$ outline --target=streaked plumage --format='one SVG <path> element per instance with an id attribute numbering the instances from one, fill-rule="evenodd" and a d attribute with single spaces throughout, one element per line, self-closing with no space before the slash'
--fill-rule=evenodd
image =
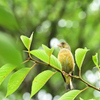
<path id="1" fill-rule="evenodd" d="M 62 42 L 58 45 L 60 48 L 60 50 L 58 54 L 58 59 L 60 62 L 62 66 L 62 70 L 68 74 L 71 74 L 73 72 L 74 68 L 74 60 L 73 56 L 71 52 L 70 45 L 69 47 L 68 43 L 64 42 Z M 71 90 L 73 88 L 72 84 L 71 79 L 68 75 L 64 75 L 65 80 L 67 85 L 70 84 L 70 85 Z"/>

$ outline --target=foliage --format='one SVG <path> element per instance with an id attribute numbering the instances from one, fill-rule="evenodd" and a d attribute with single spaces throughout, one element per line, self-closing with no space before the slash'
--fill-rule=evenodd
<path id="1" fill-rule="evenodd" d="M 66 93 L 59 99 L 57 100 L 68 100 L 66 99 L 70 100 L 74 100 L 76 96 L 80 93 L 80 90 L 72 90 Z"/>
<path id="2" fill-rule="evenodd" d="M 59 70 L 63 69 L 62 68 L 60 63 L 56 57 L 52 55 L 51 55 L 50 59 L 49 57 L 45 52 L 46 51 L 40 50 L 33 50 L 29 52 L 43 61 L 49 64 L 55 68 Z M 50 63 L 49 61 L 50 60 Z"/>
<path id="3" fill-rule="evenodd" d="M 78 48 L 75 52 L 75 56 L 76 62 L 79 68 L 80 71 L 81 69 L 81 67 L 85 56 L 87 51 L 88 51 L 87 48 L 83 49 L 82 48 Z"/>
<path id="4" fill-rule="evenodd" d="M 11 74 L 11 70 L 12 72 L 15 68 L 15 66 L 10 64 L 6 64 L 0 68 L 0 85 L 2 83 L 5 78 L 9 75 L 10 72 Z"/>
<path id="5" fill-rule="evenodd" d="M 22 57 L 20 51 L 19 51 L 16 49 L 17 47 L 14 42 L 12 38 L 11 37 L 10 38 L 8 34 L 7 36 L 4 35 L 5 33 L 0 32 L 0 54 L 1 62 L 4 62 L 14 64 L 16 66 L 17 64 L 17 66 L 21 64 L 22 60 Z"/>
<path id="6" fill-rule="evenodd" d="M 29 56 L 31 58 L 27 60 L 31 60 L 35 61 L 35 64 L 30 68 L 24 68 L 20 69 L 12 75 L 10 79 L 9 78 L 9 82 L 7 88 L 7 92 L 6 97 L 16 91 L 23 81 L 29 72 L 36 64 L 36 63 L 40 63 L 44 65 L 46 65 L 55 69 L 57 72 L 53 72 L 49 70 L 44 71 L 40 73 L 40 74 L 35 77 L 32 83 L 31 95 L 30 99 L 39 91 L 50 78 L 52 76 L 56 73 L 58 72 L 62 73 L 63 73 L 60 62 L 59 61 L 56 57 L 52 55 L 53 49 L 54 47 L 50 49 L 44 45 L 42 43 L 42 46 L 44 50 L 34 50 L 30 51 L 30 46 L 32 41 L 33 33 L 30 38 L 29 38 L 25 36 L 21 36 L 21 39 L 23 43 L 28 50 Z M 75 52 L 75 56 L 76 62 L 79 68 L 80 71 L 81 69 L 81 68 L 86 52 L 88 51 L 86 47 L 85 49 L 78 48 Z M 15 66 L 14 66 L 10 64 L 7 64 L 0 68 L 1 76 L 0 80 L 2 84 L 2 82 L 13 69 L 15 69 Z M 89 87 L 86 87 L 86 88 L 80 91 L 81 90 L 72 90 L 66 93 L 62 96 L 61 97 L 59 100 L 65 100 L 67 99 L 72 100 L 76 99 L 74 98 L 83 91 L 87 89 Z M 69 76 L 77 79 L 79 79 L 90 87 L 95 89 L 99 91 L 100 91 L 99 89 L 95 87 L 84 81 L 81 77 L 81 74 L 78 78 L 78 76 Z M 31 57 L 30 53 L 45 62 L 45 63 L 42 63 L 35 60 Z M 97 53 L 94 57 L 93 55 L 93 60 L 96 65 L 98 65 L 98 62 Z M 45 64 L 46 62 L 48 64 Z"/>
<path id="7" fill-rule="evenodd" d="M 99 0 L 89 0 L 88 2 L 85 0 L 79 1 L 81 0 L 70 0 L 42 0 L 40 3 L 40 0 L 25 0 L 24 2 L 20 0 L 0 0 L 0 67 L 1 65 L 0 72 L 0 99 L 2 100 L 6 93 L 7 85 L 11 76 L 18 71 L 23 68 L 28 67 L 28 68 L 33 65 L 32 61 L 29 61 L 30 58 L 27 58 L 27 54 L 28 53 L 23 53 L 23 50 L 29 49 L 31 49 L 27 51 L 30 56 L 32 56 L 32 58 L 42 63 L 45 63 L 45 65 L 37 64 L 34 68 L 30 70 L 28 74 L 25 78 L 20 87 L 14 94 L 7 97 L 8 99 L 13 100 L 15 100 L 10 98 L 10 97 L 15 95 L 15 99 L 17 97 L 18 100 L 20 94 L 20 96 L 22 100 L 22 96 L 26 91 L 30 93 L 30 89 L 32 81 L 36 75 L 45 70 L 51 70 L 53 71 L 54 73 L 57 68 L 57 71 L 63 71 L 60 64 L 57 60 L 57 55 L 59 51 L 59 50 L 56 46 L 59 42 L 63 41 L 67 41 L 70 46 L 71 46 L 71 50 L 73 54 L 73 56 L 76 56 L 76 54 L 74 55 L 76 48 L 84 50 L 82 51 L 86 50 L 82 48 L 86 47 L 90 49 L 88 53 L 80 58 L 84 58 L 77 62 L 77 59 L 76 61 L 74 75 L 78 75 L 79 71 L 81 68 L 80 74 L 82 79 L 89 83 L 90 83 L 97 87 L 100 87 L 100 80 L 99 70 L 100 72 L 99 64 L 100 62 L 98 58 L 100 53 L 100 27 L 99 18 L 100 20 L 99 11 Z M 63 94 L 65 94 L 61 92 L 64 91 L 63 79 L 61 75 L 57 72 L 57 74 L 54 74 L 42 89 L 44 89 L 48 92 L 54 97 L 54 96 Z M 100 96 L 100 94 L 94 89 L 89 88 L 89 89 L 77 96 L 75 100 L 79 99 L 80 98 L 86 100 L 90 99 L 94 99 L 99 100 Z M 39 58 L 34 55 L 30 54 L 30 52 L 34 52 L 33 51 L 38 53 L 41 47 L 41 45 L 45 44 L 43 49 L 42 51 L 46 54 L 44 57 L 48 54 L 47 59 L 42 58 L 43 55 L 37 60 Z M 76 88 L 77 89 L 81 90 L 82 88 L 86 86 L 86 85 L 81 82 L 77 76 L 77 79 L 73 80 L 73 82 Z M 27 41 L 26 46 L 22 44 L 22 42 L 19 37 L 21 36 L 25 36 L 25 38 L 29 38 L 25 41 L 26 43 Z M 30 35 L 34 30 L 34 36 L 31 45 L 29 44 L 30 38 L 26 37 Z M 55 45 L 54 50 L 49 48 L 53 46 L 54 43 Z M 48 52 L 45 52 L 45 47 L 49 49 Z M 32 98 L 37 99 L 36 97 L 38 97 L 39 93 L 38 94 Z M 79 70 L 79 65 L 78 65 L 80 61 L 82 61 L 82 63 L 80 63 L 80 68 Z M 94 56 L 92 56 L 96 52 L 98 53 Z M 24 62 L 22 61 L 26 59 L 26 58 L 28 59 Z M 48 55 L 51 54 L 51 56 Z M 92 57 L 93 61 L 91 59 Z M 51 67 L 50 66 L 52 66 L 52 70 Z M 49 69 L 48 67 L 49 64 Z"/>
<path id="8" fill-rule="evenodd" d="M 33 32 L 30 37 L 29 39 L 28 37 L 21 35 L 20 37 L 23 43 L 28 50 L 30 50 L 30 48 L 33 36 Z"/>
<path id="9" fill-rule="evenodd" d="M 11 30 L 18 30 L 19 29 L 19 26 L 18 26 L 17 22 L 14 16 L 13 13 L 9 12 L 10 11 L 10 8 L 9 11 L 7 9 L 0 5 L 0 13 L 2 13 L 2 16 L 0 16 L 0 23 L 4 27 Z M 8 17 L 8 19 L 6 17 Z M 8 19 L 10 19 L 8 20 Z M 9 21 L 10 20 L 10 21 Z"/>
<path id="10" fill-rule="evenodd" d="M 13 74 L 9 80 L 9 83 L 8 84 L 6 97 L 16 91 L 17 89 L 23 81 L 26 76 L 30 70 L 29 68 L 23 68 L 19 70 Z"/>
<path id="11" fill-rule="evenodd" d="M 98 60 L 98 54 L 97 53 L 93 56 L 92 56 L 94 64 L 95 64 L 98 69 L 99 69 Z"/>
<path id="12" fill-rule="evenodd" d="M 50 80 L 50 77 L 54 74 L 56 73 L 51 72 L 53 71 L 47 70 L 41 73 L 37 76 L 35 78 L 32 83 L 31 97 L 39 91 L 48 80 L 49 78 Z"/>

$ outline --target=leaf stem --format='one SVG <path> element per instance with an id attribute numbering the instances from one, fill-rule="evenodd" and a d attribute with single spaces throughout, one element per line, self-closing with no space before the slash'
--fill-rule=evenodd
<path id="1" fill-rule="evenodd" d="M 23 64 L 29 61 L 29 59 L 26 60 L 20 64 Z"/>
<path id="2" fill-rule="evenodd" d="M 37 63 L 36 63 L 29 69 L 31 70 Z"/>
<path id="3" fill-rule="evenodd" d="M 82 90 L 80 91 L 82 92 L 89 88 L 88 86 Z"/>
<path id="4" fill-rule="evenodd" d="M 79 69 L 79 76 L 81 79 L 81 69 Z"/>
<path id="5" fill-rule="evenodd" d="M 30 50 L 28 50 L 29 56 L 31 58 Z"/>
<path id="6" fill-rule="evenodd" d="M 90 87 L 86 87 L 80 91 L 75 97 L 74 100 L 76 97 L 77 96 L 82 92 L 86 90 L 86 89 Z"/>

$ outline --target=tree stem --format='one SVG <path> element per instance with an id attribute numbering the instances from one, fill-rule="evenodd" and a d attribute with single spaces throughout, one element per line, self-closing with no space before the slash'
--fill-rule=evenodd
<path id="1" fill-rule="evenodd" d="M 36 63 L 42 64 L 43 65 L 48 66 L 56 70 L 57 71 L 62 73 L 62 71 L 57 69 L 57 68 L 54 67 L 49 64 L 44 63 L 36 60 L 32 58 L 29 59 L 33 61 Z"/>
<path id="2" fill-rule="evenodd" d="M 100 88 L 96 88 L 96 87 L 90 84 L 81 78 L 81 70 L 79 70 L 79 76 L 76 76 L 68 74 L 69 76 L 77 79 L 81 81 L 86 84 L 87 84 L 88 87 L 86 88 L 90 87 L 96 90 L 100 91 Z M 61 73 L 63 73 L 63 71 L 61 71 L 54 67 L 49 64 L 44 63 L 36 60 L 32 58 L 29 59 L 33 61 L 36 63 L 37 63 L 48 66 L 56 70 Z M 66 72 L 66 74 L 67 74 L 67 73 Z"/>
<path id="3" fill-rule="evenodd" d="M 76 76 L 71 75 L 69 76 L 80 80 L 84 83 L 88 85 L 87 86 L 95 89 L 96 90 L 100 91 L 100 88 L 96 88 L 96 87 L 90 84 L 81 78 L 82 77 Z"/>
<path id="4" fill-rule="evenodd" d="M 90 87 L 95 89 L 96 90 L 100 91 L 100 88 L 96 88 L 96 87 L 90 84 L 81 78 L 79 78 L 79 79 Z"/>

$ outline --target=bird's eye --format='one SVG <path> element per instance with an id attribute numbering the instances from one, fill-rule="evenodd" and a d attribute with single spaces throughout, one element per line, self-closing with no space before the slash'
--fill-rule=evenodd
<path id="1" fill-rule="evenodd" d="M 61 44 L 64 45 L 64 43 Z"/>

